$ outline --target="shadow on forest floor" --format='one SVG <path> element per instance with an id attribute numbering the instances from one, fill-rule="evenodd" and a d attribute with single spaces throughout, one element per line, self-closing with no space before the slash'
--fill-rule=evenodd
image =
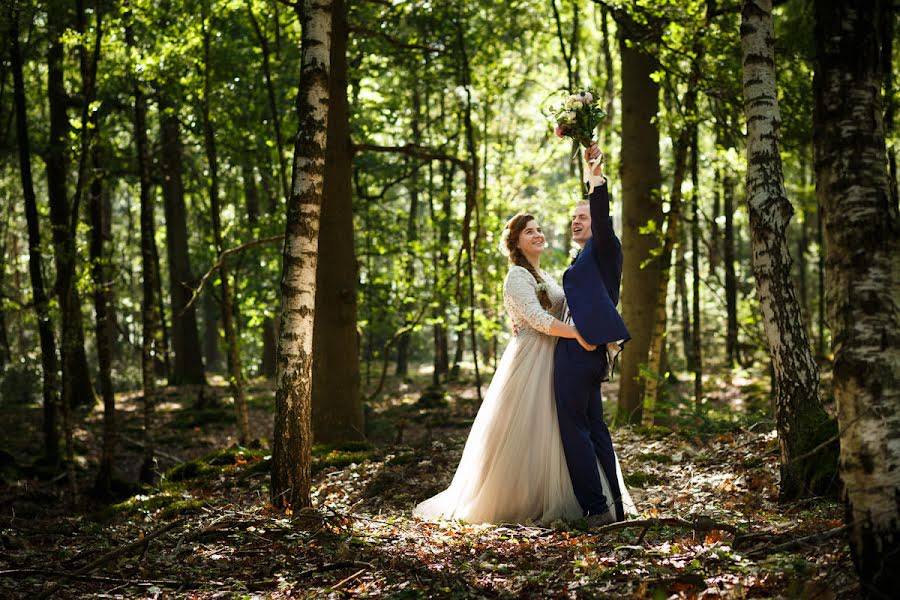
<path id="1" fill-rule="evenodd" d="M 262 379 L 249 384 L 252 428 L 262 441 L 260 449 L 237 448 L 233 409 L 223 381 L 217 379 L 206 393 L 220 399 L 216 406 L 198 409 L 183 390 L 169 389 L 158 408 L 157 437 L 161 483 L 116 503 L 104 505 L 85 496 L 72 508 L 62 480 L 36 478 L 28 459 L 39 455 L 40 413 L 38 407 L 0 406 L 0 426 L 11 432 L 0 500 L 0 596 L 27 597 L 61 584 L 56 597 L 201 598 L 236 597 L 417 597 L 736 598 L 759 597 L 842 598 L 859 596 L 846 542 L 839 536 L 814 539 L 785 550 L 779 544 L 840 527 L 842 508 L 831 499 L 816 498 L 787 504 L 777 502 L 778 449 L 771 420 L 766 419 L 767 387 L 747 378 L 727 384 L 709 380 L 705 418 L 696 418 L 672 385 L 661 426 L 650 429 L 619 427 L 612 431 L 628 485 L 647 525 L 600 533 L 584 532 L 577 524 L 478 526 L 450 522 L 426 523 L 410 518 L 414 504 L 449 484 L 478 404 L 474 386 L 464 383 L 449 386 L 444 397 L 429 395 L 418 375 L 411 384 L 391 380 L 383 397 L 367 409 L 368 441 L 314 448 L 313 509 L 286 514 L 268 507 L 268 440 L 272 426 L 274 390 Z M 119 395 L 123 441 L 120 455 L 121 477 L 135 480 L 140 456 L 140 396 Z M 79 488 L 88 489 L 96 469 L 102 413 L 99 407 L 86 415 L 76 434 Z M 707 527 L 711 522 L 735 527 L 738 535 Z M 615 398 L 616 384 L 604 388 L 606 398 Z"/>

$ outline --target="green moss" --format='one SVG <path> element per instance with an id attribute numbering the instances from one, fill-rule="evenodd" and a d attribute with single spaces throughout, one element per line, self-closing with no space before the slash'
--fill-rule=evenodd
<path id="1" fill-rule="evenodd" d="M 643 453 L 638 455 L 638 458 L 642 460 L 655 462 L 667 464 L 672 462 L 671 456 L 665 454 L 657 453 Z"/>
<path id="2" fill-rule="evenodd" d="M 201 500 L 193 500 L 181 500 L 172 503 L 162 510 L 159 517 L 166 520 L 185 514 L 195 513 L 208 504 Z"/>
<path id="3" fill-rule="evenodd" d="M 631 487 L 637 487 L 642 488 L 651 485 L 656 485 L 660 483 L 660 478 L 656 475 L 639 471 L 634 471 L 624 475 L 625 484 Z"/>
<path id="4" fill-rule="evenodd" d="M 218 472 L 218 469 L 212 467 L 201 459 L 197 459 L 174 466 L 165 475 L 165 480 L 169 481 L 178 482 L 205 476 Z"/>
<path id="5" fill-rule="evenodd" d="M 397 454 L 386 463 L 393 466 L 407 465 L 418 462 L 420 458 L 416 452 L 412 451 L 405 451 Z"/>
<path id="6" fill-rule="evenodd" d="M 648 427 L 641 426 L 633 428 L 636 433 L 644 437 L 655 439 L 661 439 L 673 433 L 673 430 L 667 427 L 656 425 Z"/>

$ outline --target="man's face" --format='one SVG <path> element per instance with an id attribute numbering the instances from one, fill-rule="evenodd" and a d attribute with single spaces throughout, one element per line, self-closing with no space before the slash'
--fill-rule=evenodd
<path id="1" fill-rule="evenodd" d="M 572 218 L 571 225 L 572 238 L 579 246 L 583 247 L 592 236 L 590 210 L 588 204 L 578 204 L 575 208 Z"/>

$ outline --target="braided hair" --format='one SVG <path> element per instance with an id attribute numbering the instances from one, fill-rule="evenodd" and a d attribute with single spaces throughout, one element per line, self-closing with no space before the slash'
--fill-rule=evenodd
<path id="1" fill-rule="evenodd" d="M 520 266 L 528 270 L 540 286 L 545 283 L 539 272 L 535 268 L 527 259 L 518 246 L 518 238 L 529 222 L 535 220 L 533 216 L 524 212 L 518 213 L 509 220 L 505 228 L 507 232 L 506 241 L 506 247 L 507 253 L 510 263 Z M 546 290 L 543 287 L 538 290 L 537 295 L 539 302 L 544 309 L 551 309 L 552 303 Z"/>

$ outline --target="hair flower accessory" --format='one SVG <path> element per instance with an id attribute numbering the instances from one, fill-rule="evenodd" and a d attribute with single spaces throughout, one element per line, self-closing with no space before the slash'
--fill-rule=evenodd
<path id="1" fill-rule="evenodd" d="M 538 283 L 536 287 L 536 291 L 538 294 L 543 293 L 548 293 L 549 291 L 549 287 L 547 283 L 543 282 L 539 283 Z"/>
<path id="2" fill-rule="evenodd" d="M 510 255 L 508 247 L 508 241 L 510 232 L 508 227 L 505 227 L 502 232 L 500 237 L 499 246 L 499 251 L 505 258 L 509 259 Z"/>

